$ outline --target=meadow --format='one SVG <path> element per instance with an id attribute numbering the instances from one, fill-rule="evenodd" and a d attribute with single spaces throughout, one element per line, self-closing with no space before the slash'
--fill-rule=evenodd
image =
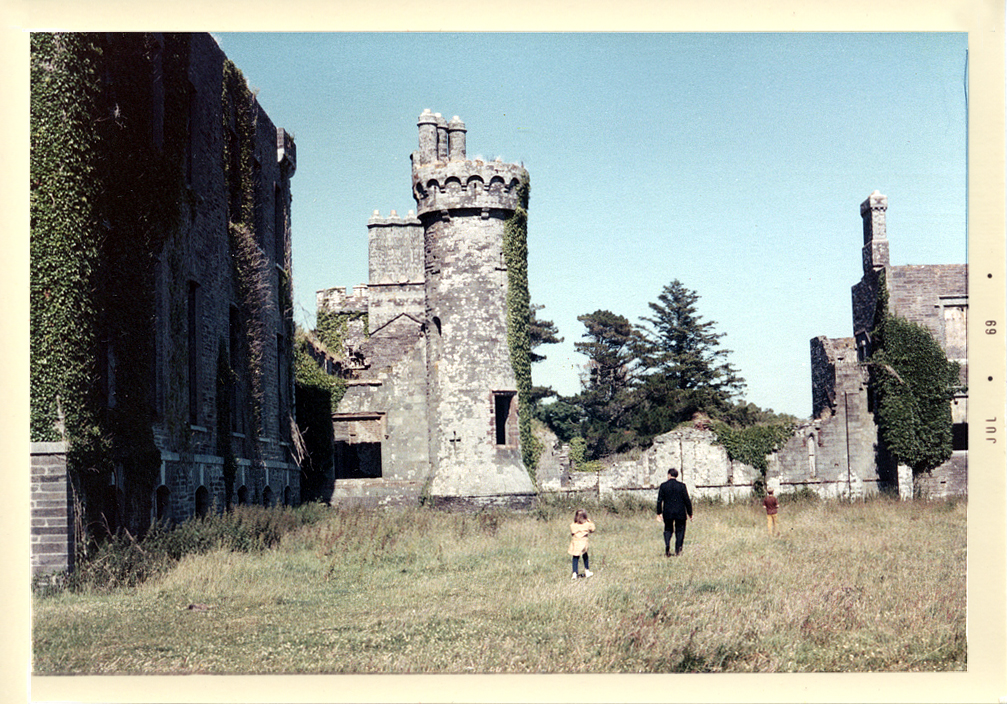
<path id="1" fill-rule="evenodd" d="M 32 600 L 34 674 L 497 673 L 820 672 L 964 671 L 966 667 L 966 502 L 901 502 L 880 498 L 861 503 L 795 500 L 782 496 L 778 537 L 767 536 L 763 510 L 755 504 L 697 503 L 682 557 L 664 558 L 661 531 L 649 504 L 613 501 L 584 504 L 598 528 L 590 543 L 592 578 L 572 580 L 566 548 L 574 504 L 567 500 L 544 500 L 531 512 L 448 513 L 420 507 L 407 509 L 316 508 L 316 520 L 296 526 L 258 549 L 219 547 L 187 555 L 131 586 L 83 585 L 76 589 L 35 590 Z"/>

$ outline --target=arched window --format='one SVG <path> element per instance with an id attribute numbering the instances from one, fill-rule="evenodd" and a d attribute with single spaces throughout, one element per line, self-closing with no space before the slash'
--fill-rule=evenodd
<path id="1" fill-rule="evenodd" d="M 273 504 L 272 492 L 271 488 L 267 485 L 263 491 L 262 499 L 262 503 L 264 507 L 268 508 Z"/>
<path id="2" fill-rule="evenodd" d="M 202 518 L 206 517 L 209 509 L 210 501 L 209 493 L 205 486 L 200 486 L 197 490 L 195 496 L 195 510 L 196 516 Z"/>
<path id="3" fill-rule="evenodd" d="M 171 521 L 170 491 L 167 486 L 162 485 L 157 488 L 155 496 L 155 518 L 158 522 Z"/>
<path id="4" fill-rule="evenodd" d="M 291 490 L 289 486 L 285 486 L 283 493 L 283 506 L 291 506 Z"/>
<path id="5" fill-rule="evenodd" d="M 238 505 L 246 505 L 248 501 L 248 490 L 246 486 L 242 485 L 237 492 L 237 501 Z"/>

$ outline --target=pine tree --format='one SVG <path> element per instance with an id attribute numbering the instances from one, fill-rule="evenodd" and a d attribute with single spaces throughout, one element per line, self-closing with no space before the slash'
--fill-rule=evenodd
<path id="1" fill-rule="evenodd" d="M 695 413 L 702 412 L 713 417 L 725 415 L 732 406 L 732 399 L 744 389 L 745 383 L 735 367 L 725 360 L 731 351 L 719 347 L 724 334 L 715 332 L 716 321 L 704 321 L 697 311 L 698 294 L 674 280 L 663 288 L 657 302 L 648 303 L 653 315 L 641 319 L 646 325 L 639 328 L 639 340 L 636 350 L 642 369 L 642 404 L 636 415 L 637 430 L 642 436 L 649 437 L 671 429 L 678 423 L 691 419 Z"/>
<path id="2" fill-rule="evenodd" d="M 600 310 L 577 317 L 585 325 L 587 342 L 574 342 L 575 349 L 589 358 L 586 373 L 582 379 L 582 391 L 575 399 L 584 411 L 583 435 L 587 443 L 589 456 L 593 459 L 626 449 L 635 443 L 635 435 L 630 429 L 628 421 L 630 411 L 637 403 L 634 378 L 636 362 L 634 351 L 638 343 L 638 333 L 626 317 L 605 310 Z"/>

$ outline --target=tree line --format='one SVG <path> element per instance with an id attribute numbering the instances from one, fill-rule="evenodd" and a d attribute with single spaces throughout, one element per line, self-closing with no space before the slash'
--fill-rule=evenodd
<path id="1" fill-rule="evenodd" d="M 582 340 L 574 343 L 575 349 L 587 357 L 579 393 L 564 397 L 549 387 L 533 387 L 533 413 L 551 429 L 561 441 L 569 443 L 586 462 L 650 445 L 654 437 L 700 417 L 738 428 L 760 425 L 790 425 L 797 419 L 757 407 L 741 398 L 746 384 L 738 369 L 726 359 L 731 351 L 720 346 L 724 333 L 716 332 L 717 323 L 698 314 L 699 295 L 676 279 L 664 286 L 657 300 L 648 304 L 651 313 L 635 324 L 622 315 L 603 309 L 577 317 L 585 327 Z M 546 358 L 537 349 L 544 345 L 562 342 L 554 323 L 537 316 L 544 306 L 532 305 L 530 335 L 533 364 Z"/>

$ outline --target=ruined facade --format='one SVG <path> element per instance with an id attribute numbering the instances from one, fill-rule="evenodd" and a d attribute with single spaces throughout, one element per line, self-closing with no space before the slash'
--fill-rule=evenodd
<path id="1" fill-rule="evenodd" d="M 960 364 L 960 384 L 965 388 L 968 366 L 966 340 L 968 301 L 968 269 L 967 264 L 891 266 L 886 224 L 888 198 L 875 190 L 860 206 L 863 223 L 863 279 L 852 287 L 853 337 L 840 339 L 817 338 L 812 340 L 813 416 L 824 427 L 841 423 L 845 429 L 828 443 L 819 435 L 818 444 L 840 455 L 844 439 L 851 445 L 846 453 L 853 475 L 862 467 L 862 479 L 868 491 L 872 483 L 883 488 L 896 489 L 905 497 L 917 493 L 933 497 L 967 494 L 967 392 L 961 391 L 951 402 L 953 453 L 951 459 L 939 467 L 914 479 L 909 468 L 896 467 L 879 441 L 864 369 L 854 365 L 866 361 L 871 353 L 870 333 L 874 329 L 881 273 L 887 286 L 889 311 L 893 314 L 926 327 L 950 359 Z"/>
<path id="2" fill-rule="evenodd" d="M 155 519 L 178 521 L 233 503 L 291 504 L 299 501 L 299 471 L 292 458 L 290 420 L 293 404 L 290 250 L 290 183 L 296 164 L 294 140 L 259 107 L 241 75 L 208 34 L 115 34 L 33 35 L 32 110 L 32 500 L 66 507 L 75 491 L 84 501 L 83 525 L 88 531 L 143 530 Z M 63 547 L 73 517 L 38 504 L 32 532 L 55 534 Z M 74 111 L 46 108 L 63 85 L 74 85 Z M 70 280 L 51 263 L 71 261 L 87 280 Z M 48 167 L 68 147 L 78 156 L 56 171 Z M 36 560 L 33 548 L 33 569 L 52 570 L 54 559 Z M 54 324 L 64 327 L 59 337 L 46 334 Z M 59 484 L 67 499 L 50 495 Z"/>
<path id="3" fill-rule="evenodd" d="M 858 498 L 884 491 L 897 492 L 904 498 L 916 496 L 935 498 L 967 495 L 967 395 L 963 392 L 952 401 L 953 455 L 944 465 L 914 478 L 911 469 L 896 466 L 879 441 L 864 362 L 870 354 L 870 333 L 874 328 L 880 271 L 886 272 L 890 312 L 927 327 L 950 359 L 961 362 L 961 384 L 967 379 L 966 326 L 968 304 L 967 265 L 890 266 L 885 218 L 888 199 L 876 191 L 861 205 L 864 233 L 862 280 L 852 287 L 853 337 L 843 338 L 816 337 L 810 341 L 813 418 L 799 424 L 792 438 L 778 451 L 768 457 L 767 484 L 784 493 L 805 489 L 825 498 Z M 573 472 L 554 438 L 546 440 L 547 450 L 540 463 L 539 486 L 546 491 L 635 494 L 651 499 L 671 466 L 677 467 L 693 496 L 732 500 L 751 496 L 759 471 L 729 458 L 711 431 L 696 427 L 679 429 L 659 436 L 638 460 L 618 462 L 598 473 Z"/>
<path id="4" fill-rule="evenodd" d="M 508 339 L 508 266 L 504 250 L 506 224 L 520 206 L 520 186 L 528 177 L 522 165 L 467 160 L 465 125 L 456 117 L 449 122 L 427 110 L 418 118 L 419 148 L 412 155 L 412 192 L 418 208 L 405 217 L 373 215 L 369 222 L 369 283 L 353 290 L 329 289 L 317 293 L 319 319 L 335 316 L 343 323 L 345 349 L 331 352 L 345 358 L 348 389 L 333 418 L 336 445 L 336 483 L 333 500 L 414 500 L 423 495 L 438 503 L 523 504 L 534 495 L 534 486 L 522 462 L 518 422 L 518 386 Z"/>

